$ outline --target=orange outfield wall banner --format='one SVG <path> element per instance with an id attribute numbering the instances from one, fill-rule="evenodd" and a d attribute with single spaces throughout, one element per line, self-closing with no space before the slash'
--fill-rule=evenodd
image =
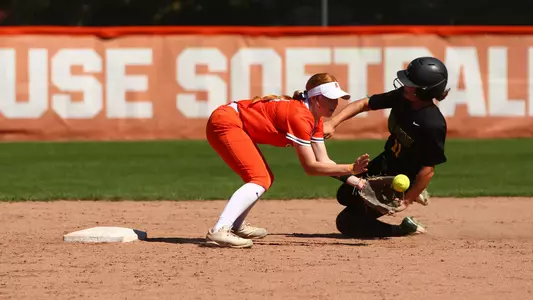
<path id="1" fill-rule="evenodd" d="M 196 33 L 192 31 L 154 33 L 131 30 L 122 36 L 111 29 L 104 40 L 102 32 L 76 32 L 36 28 L 29 32 L 19 29 L 3 29 L 0 41 L 0 134 L 1 140 L 116 139 L 205 139 L 205 124 L 210 113 L 220 105 L 262 94 L 292 94 L 294 90 L 303 89 L 309 76 L 317 72 L 328 72 L 336 76 L 342 87 L 356 99 L 390 90 L 397 71 L 417 56 L 437 56 L 448 66 L 450 95 L 438 105 L 448 121 L 448 137 L 486 138 L 533 137 L 533 32 L 496 32 L 481 35 L 476 33 L 415 31 L 365 32 L 358 34 L 345 30 L 294 32 L 281 33 L 256 30 L 239 34 L 234 30 Z M 364 113 L 341 125 L 336 133 L 335 138 L 382 138 L 387 136 L 387 110 Z M 348 103 L 341 103 L 339 109 Z"/>

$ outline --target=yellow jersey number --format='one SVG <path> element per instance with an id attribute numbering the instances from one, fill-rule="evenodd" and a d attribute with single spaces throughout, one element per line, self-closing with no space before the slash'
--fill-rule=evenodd
<path id="1" fill-rule="evenodd" d="M 402 144 L 398 142 L 398 141 L 395 137 L 394 143 L 391 149 L 395 156 L 398 158 L 400 153 L 402 149 Z"/>

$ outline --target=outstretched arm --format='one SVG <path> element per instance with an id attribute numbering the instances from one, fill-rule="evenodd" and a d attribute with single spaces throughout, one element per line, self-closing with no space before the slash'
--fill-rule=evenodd
<path id="1" fill-rule="evenodd" d="M 318 162 L 328 163 L 333 164 L 337 164 L 332 160 L 330 159 L 327 153 L 325 143 L 312 143 L 312 147 L 316 158 Z M 338 176 L 331 176 L 331 177 L 343 182 L 360 189 L 364 183 L 364 180 L 354 175 L 350 175 Z M 367 153 L 366 155 L 361 156 L 358 161 L 362 164 L 367 164 L 369 159 Z"/>
<path id="2" fill-rule="evenodd" d="M 299 160 L 306 174 L 313 176 L 340 176 L 361 173 L 365 171 L 369 161 L 369 156 L 366 154 L 361 156 L 352 164 L 336 164 L 329 160 L 325 162 L 323 161 L 319 161 L 315 155 L 312 147 L 295 144 L 295 147 Z"/>
<path id="3" fill-rule="evenodd" d="M 341 123 L 353 117 L 362 112 L 370 110 L 369 105 L 369 98 L 364 98 L 355 101 L 351 103 L 346 106 L 337 114 L 330 119 L 329 122 L 336 127 Z"/>
<path id="4" fill-rule="evenodd" d="M 316 159 L 319 162 L 334 164 L 336 164 L 337 163 L 332 160 L 331 160 L 327 152 L 327 150 L 326 146 L 324 142 L 312 142 L 311 145 L 313 151 Z"/>
<path id="5" fill-rule="evenodd" d="M 334 116 L 324 124 L 324 138 L 330 138 L 335 130 L 335 128 L 343 122 L 363 112 L 388 108 L 392 108 L 403 91 L 402 89 L 397 89 L 385 93 L 375 94 L 370 97 L 360 99 L 353 102 L 344 107 L 339 113 Z"/>
<path id="6" fill-rule="evenodd" d="M 365 182 L 365 180 L 359 177 L 356 176 L 358 175 L 347 175 L 343 176 L 331 176 L 331 177 L 349 185 L 355 187 L 359 190 L 364 186 Z"/>
<path id="7" fill-rule="evenodd" d="M 324 137 L 327 138 L 331 137 L 331 136 L 335 130 L 335 128 L 343 122 L 357 115 L 362 112 L 370 110 L 369 105 L 369 98 L 364 98 L 355 101 L 351 103 L 346 106 L 337 114 L 324 123 Z"/>

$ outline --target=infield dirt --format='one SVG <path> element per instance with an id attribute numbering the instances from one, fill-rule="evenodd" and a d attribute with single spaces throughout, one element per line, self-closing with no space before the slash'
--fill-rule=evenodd
<path id="1" fill-rule="evenodd" d="M 207 229 L 214 223 L 227 201 L 165 201 L 143 202 L 68 201 L 0 203 L 0 223 L 2 230 L 0 244 L 0 298 L 9 299 L 404 299 L 533 299 L 533 198 L 472 198 L 466 199 L 436 198 L 426 207 L 415 205 L 397 216 L 382 218 L 389 222 L 399 223 L 404 216 L 413 215 L 427 226 L 428 234 L 401 238 L 368 240 L 346 239 L 336 232 L 335 217 L 343 208 L 334 200 L 317 200 L 259 201 L 247 219 L 253 224 L 266 227 L 271 234 L 262 240 L 256 241 L 252 249 L 231 249 L 207 248 L 202 246 Z M 147 231 L 149 240 L 122 244 L 79 244 L 62 242 L 62 234 L 94 226 L 121 226 Z"/>

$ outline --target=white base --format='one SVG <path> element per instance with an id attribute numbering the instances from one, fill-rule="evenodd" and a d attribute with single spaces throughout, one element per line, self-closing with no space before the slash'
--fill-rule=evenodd
<path id="1" fill-rule="evenodd" d="M 124 243 L 127 242 L 131 242 L 137 240 L 143 240 L 147 238 L 147 233 L 141 231 L 127 228 L 119 227 L 94 227 L 70 233 L 63 236 L 63 240 L 66 242 L 98 243 L 120 242 Z"/>

